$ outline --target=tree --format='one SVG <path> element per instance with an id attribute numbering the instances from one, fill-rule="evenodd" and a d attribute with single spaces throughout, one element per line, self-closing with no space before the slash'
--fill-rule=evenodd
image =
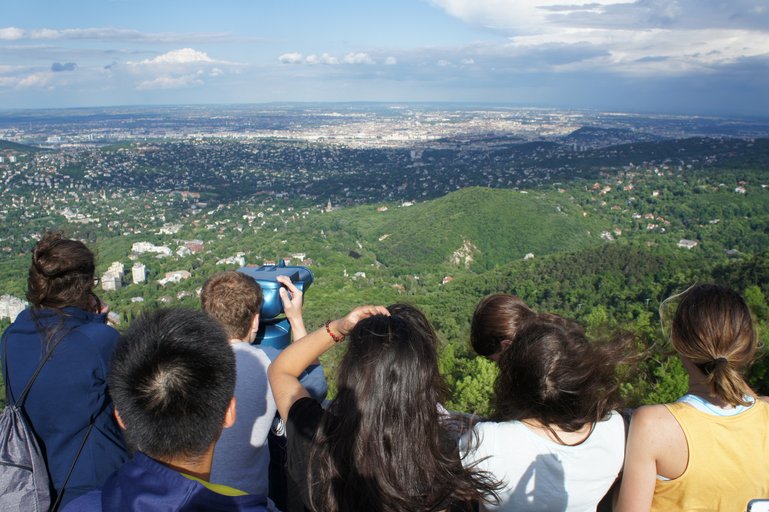
<path id="1" fill-rule="evenodd" d="M 744 292 L 743 296 L 746 302 L 755 316 L 760 319 L 769 319 L 769 306 L 761 289 L 758 285 L 753 284 L 747 287 Z"/>

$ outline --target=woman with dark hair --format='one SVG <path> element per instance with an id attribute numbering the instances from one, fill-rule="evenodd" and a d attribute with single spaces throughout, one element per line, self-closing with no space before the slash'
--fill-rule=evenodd
<path id="1" fill-rule="evenodd" d="M 475 465 L 503 482 L 504 487 L 498 493 L 499 503 L 482 503 L 482 510 L 523 511 L 530 510 L 593 511 L 615 481 L 622 467 L 625 435 L 623 418 L 614 409 L 619 405 L 616 365 L 624 359 L 624 343 L 592 343 L 587 340 L 581 327 L 576 323 L 551 314 L 532 315 L 518 328 L 514 338 L 499 359 L 499 374 L 495 383 L 495 421 L 480 422 L 461 441 L 461 448 L 468 454 L 462 462 Z"/>
<path id="2" fill-rule="evenodd" d="M 24 409 L 46 460 L 54 491 L 61 505 L 86 492 L 99 488 L 105 479 L 127 459 L 126 447 L 113 415 L 112 402 L 107 391 L 107 375 L 110 358 L 118 336 L 117 331 L 106 324 L 106 317 L 100 301 L 93 291 L 95 266 L 93 253 L 81 242 L 64 238 L 60 233 L 47 232 L 35 246 L 28 277 L 27 298 L 31 305 L 19 315 L 3 335 L 0 345 L 8 399 L 15 403 L 42 360 L 49 355 L 26 397 Z"/>
<path id="3" fill-rule="evenodd" d="M 627 454 L 617 509 L 623 511 L 713 510 L 724 511 L 745 511 L 751 499 L 769 497 L 769 398 L 757 396 L 741 374 L 755 359 L 758 341 L 749 308 L 741 296 L 728 288 L 705 283 L 693 287 L 672 299 L 680 299 L 672 321 L 671 341 L 689 377 L 688 393 L 674 403 L 641 407 L 633 415 L 628 442 Z"/>
<path id="4" fill-rule="evenodd" d="M 457 448 L 446 425 L 447 419 L 436 406 L 446 396 L 446 386 L 439 373 L 434 330 L 422 313 L 409 305 L 394 305 L 389 307 L 365 306 L 357 308 L 343 318 L 327 322 L 324 327 L 293 343 L 271 364 L 268 373 L 279 412 L 287 421 L 288 471 L 300 485 L 305 506 L 314 511 L 417 511 L 466 510 L 472 501 L 493 493 L 494 485 L 484 474 L 462 467 Z M 338 368 L 336 397 L 326 412 L 311 398 L 296 378 L 310 362 L 348 337 L 347 350 Z"/>

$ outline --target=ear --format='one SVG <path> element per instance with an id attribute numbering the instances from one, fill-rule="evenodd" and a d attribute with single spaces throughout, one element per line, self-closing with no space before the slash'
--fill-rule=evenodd
<path id="1" fill-rule="evenodd" d="M 512 340 L 508 339 L 504 339 L 500 341 L 500 352 L 504 352 L 505 351 L 511 346 L 512 342 Z"/>
<path id="2" fill-rule="evenodd" d="M 233 396 L 229 404 L 225 414 L 223 425 L 224 428 L 229 428 L 233 426 L 236 420 L 236 398 Z"/>
<path id="3" fill-rule="evenodd" d="M 115 408 L 113 413 L 116 420 L 119 426 L 122 430 L 126 430 L 125 424 L 124 423 L 117 409 L 118 408 Z"/>
<path id="4" fill-rule="evenodd" d="M 259 313 L 256 313 L 252 321 L 251 330 L 254 332 L 258 331 L 259 325 L 260 317 Z"/>
<path id="5" fill-rule="evenodd" d="M 247 341 L 252 344 L 256 339 L 257 334 L 259 327 L 259 321 L 260 317 L 258 311 L 254 316 L 252 320 Z"/>

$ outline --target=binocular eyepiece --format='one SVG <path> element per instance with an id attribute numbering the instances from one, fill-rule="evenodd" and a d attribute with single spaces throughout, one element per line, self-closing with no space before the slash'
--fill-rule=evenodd
<path id="1" fill-rule="evenodd" d="M 313 282 L 313 274 L 308 268 L 301 266 L 286 266 L 282 259 L 278 265 L 265 265 L 258 267 L 240 267 L 238 271 L 255 279 L 262 289 L 262 302 L 260 310 L 260 324 L 255 343 L 260 345 L 273 346 L 279 349 L 285 348 L 291 341 L 290 323 L 282 316 L 283 312 L 283 305 L 278 291 L 282 286 L 277 280 L 278 276 L 287 276 L 299 290 L 304 294 Z"/>

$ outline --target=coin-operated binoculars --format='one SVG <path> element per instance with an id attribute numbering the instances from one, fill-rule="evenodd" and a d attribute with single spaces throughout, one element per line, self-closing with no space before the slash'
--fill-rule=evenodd
<path id="1" fill-rule="evenodd" d="M 299 266 L 286 266 L 282 259 L 278 265 L 265 265 L 258 267 L 242 267 L 237 271 L 255 278 L 262 290 L 262 303 L 260 311 L 260 321 L 255 343 L 265 346 L 272 346 L 281 351 L 291 343 L 291 328 L 289 322 L 283 314 L 283 305 L 278 291 L 282 285 L 277 281 L 277 277 L 281 275 L 289 277 L 295 286 L 304 294 L 313 282 L 313 273 L 305 267 Z"/>

